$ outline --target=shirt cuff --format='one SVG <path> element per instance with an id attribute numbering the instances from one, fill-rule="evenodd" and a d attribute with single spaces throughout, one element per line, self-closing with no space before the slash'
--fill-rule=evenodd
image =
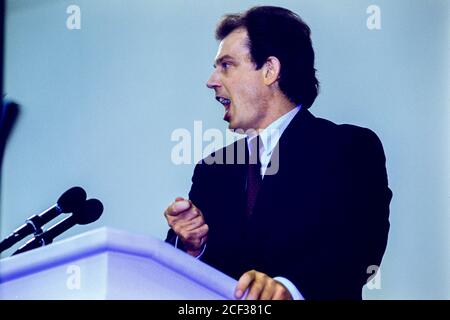
<path id="1" fill-rule="evenodd" d="M 199 259 L 202 257 L 202 256 L 206 248 L 206 242 L 203 246 L 203 248 L 199 255 L 194 258 Z M 178 248 L 178 241 L 179 237 L 177 235 L 175 242 L 175 248 Z"/>
<path id="2" fill-rule="evenodd" d="M 293 300 L 304 300 L 304 298 L 302 295 L 293 283 L 287 279 L 283 277 L 276 277 L 273 279 L 279 282 L 283 285 L 284 285 L 291 295 Z"/>

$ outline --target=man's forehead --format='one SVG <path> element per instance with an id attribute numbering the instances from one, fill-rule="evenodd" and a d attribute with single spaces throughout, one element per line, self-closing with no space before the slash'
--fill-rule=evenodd
<path id="1" fill-rule="evenodd" d="M 216 62 L 226 56 L 235 57 L 243 55 L 247 55 L 249 50 L 248 47 L 248 40 L 247 31 L 243 28 L 239 28 L 232 32 L 219 43 L 218 51 L 216 55 Z"/>

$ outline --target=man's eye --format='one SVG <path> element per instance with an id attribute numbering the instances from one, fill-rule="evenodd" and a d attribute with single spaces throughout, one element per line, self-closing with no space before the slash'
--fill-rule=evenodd
<path id="1" fill-rule="evenodd" d="M 222 64 L 221 62 L 221 67 L 224 69 L 226 69 L 230 66 L 229 63 L 225 62 L 223 62 Z"/>

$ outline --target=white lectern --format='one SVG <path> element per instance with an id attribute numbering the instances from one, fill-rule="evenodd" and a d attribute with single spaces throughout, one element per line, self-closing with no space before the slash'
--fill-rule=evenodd
<path id="1" fill-rule="evenodd" d="M 135 235 L 109 228 L 101 228 L 11 257 L 0 260 L 0 299 L 171 299 L 234 299 L 233 294 L 237 281 L 166 243 L 156 238 Z"/>

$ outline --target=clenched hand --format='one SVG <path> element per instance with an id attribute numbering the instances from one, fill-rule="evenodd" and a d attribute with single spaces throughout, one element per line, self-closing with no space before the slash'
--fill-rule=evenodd
<path id="1" fill-rule="evenodd" d="M 169 226 L 178 236 L 185 248 L 187 253 L 195 257 L 201 253 L 202 246 L 207 242 L 208 226 L 205 222 L 203 215 L 199 209 L 189 200 L 179 197 L 177 197 L 174 203 L 173 203 L 165 210 L 164 214 Z"/>

